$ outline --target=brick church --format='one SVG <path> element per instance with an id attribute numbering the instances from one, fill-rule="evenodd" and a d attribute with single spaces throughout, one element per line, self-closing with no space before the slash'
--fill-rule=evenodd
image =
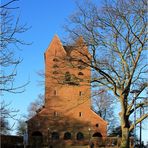
<path id="1" fill-rule="evenodd" d="M 43 107 L 38 110 L 36 115 L 27 121 L 29 138 L 29 144 L 35 147 L 41 147 L 41 145 L 48 145 L 53 148 L 63 148 L 67 145 L 87 145 L 93 137 L 102 137 L 102 138 L 107 136 L 107 122 L 105 121 L 94 112 L 92 111 L 91 106 L 91 89 L 90 85 L 91 73 L 90 67 L 83 63 L 82 65 L 82 60 L 86 62 L 91 57 L 86 46 L 84 46 L 84 42 L 81 36 L 73 45 L 69 46 L 64 46 L 57 35 L 55 35 L 45 53 L 45 102 Z M 84 58 L 81 54 L 86 55 Z M 70 60 L 72 59 L 79 59 L 77 60 Z"/>

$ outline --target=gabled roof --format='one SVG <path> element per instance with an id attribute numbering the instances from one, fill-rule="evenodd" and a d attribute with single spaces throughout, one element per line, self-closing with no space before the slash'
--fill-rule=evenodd
<path id="1" fill-rule="evenodd" d="M 73 50 L 77 50 L 79 46 L 81 48 L 86 47 L 85 49 L 86 51 L 87 47 L 83 38 L 82 36 L 79 37 L 74 44 L 70 45 L 63 45 L 62 42 L 61 42 L 59 37 L 57 36 L 59 35 L 54 35 L 54 36 L 47 49 L 45 53 L 47 53 L 51 48 L 51 50 L 55 49 L 52 47 L 56 47 L 55 48 L 58 47 L 57 50 L 61 50 L 59 49 L 64 50 L 62 51 L 68 55 L 70 55 L 70 54 Z M 87 49 L 87 53 L 90 53 L 88 51 Z"/>

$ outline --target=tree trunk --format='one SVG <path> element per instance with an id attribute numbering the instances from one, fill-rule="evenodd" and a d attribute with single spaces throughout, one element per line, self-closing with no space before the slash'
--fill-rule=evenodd
<path id="1" fill-rule="evenodd" d="M 129 128 L 122 127 L 122 135 L 121 148 L 129 148 Z"/>

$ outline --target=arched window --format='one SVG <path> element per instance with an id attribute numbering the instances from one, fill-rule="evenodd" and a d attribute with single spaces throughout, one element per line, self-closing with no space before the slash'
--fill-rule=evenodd
<path id="1" fill-rule="evenodd" d="M 56 58 L 53 59 L 54 62 L 58 62 L 59 60 Z"/>
<path id="2" fill-rule="evenodd" d="M 77 140 L 83 140 L 84 138 L 84 137 L 83 133 L 79 132 L 77 134 Z"/>
<path id="3" fill-rule="evenodd" d="M 53 74 L 59 74 L 58 71 L 53 71 Z"/>
<path id="4" fill-rule="evenodd" d="M 102 134 L 98 132 L 97 132 L 93 134 L 93 137 L 102 137 Z"/>
<path id="5" fill-rule="evenodd" d="M 51 139 L 54 140 L 58 140 L 59 138 L 59 133 L 57 132 L 53 132 L 51 135 Z"/>
<path id="6" fill-rule="evenodd" d="M 81 72 L 79 72 L 78 75 L 80 76 L 85 75 Z"/>
<path id="7" fill-rule="evenodd" d="M 53 68 L 58 68 L 59 66 L 55 64 L 54 63 Z"/>
<path id="8" fill-rule="evenodd" d="M 64 135 L 64 140 L 67 140 L 71 139 L 71 133 L 70 132 L 66 132 Z"/>
<path id="9" fill-rule="evenodd" d="M 95 126 L 98 127 L 99 127 L 99 126 L 98 122 Z"/>
<path id="10" fill-rule="evenodd" d="M 57 91 L 55 89 L 54 91 L 54 95 L 56 96 L 57 95 Z"/>

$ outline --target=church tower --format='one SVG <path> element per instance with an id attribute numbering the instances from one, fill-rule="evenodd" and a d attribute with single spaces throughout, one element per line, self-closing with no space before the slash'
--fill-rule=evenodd
<path id="1" fill-rule="evenodd" d="M 55 148 L 65 148 L 67 144 L 72 145 L 78 146 L 84 144 L 88 144 L 92 137 L 107 137 L 107 122 L 91 110 L 91 89 L 90 85 L 91 75 L 91 71 L 89 65 L 90 60 L 91 62 L 91 55 L 90 55 L 82 37 L 79 38 L 74 44 L 70 45 L 64 46 L 57 35 L 55 35 L 46 51 L 44 55 L 45 61 L 45 102 L 44 106 L 37 111 L 37 114 L 30 119 L 28 121 L 29 144 L 33 147 L 38 146 L 51 146 Z"/>
<path id="2" fill-rule="evenodd" d="M 70 46 L 63 46 L 58 36 L 56 35 L 55 35 L 45 53 L 45 102 L 45 106 L 47 106 L 56 110 L 62 111 L 65 110 L 65 111 L 75 107 L 82 103 L 85 103 L 85 106 L 90 107 L 90 97 L 91 99 L 90 90 L 90 68 L 85 66 L 81 61 L 83 60 L 81 54 L 83 53 L 89 56 L 88 54 L 89 54 L 87 49 L 84 45 L 83 39 L 81 37 L 74 45 Z M 81 46 L 81 49 L 77 48 Z"/>

